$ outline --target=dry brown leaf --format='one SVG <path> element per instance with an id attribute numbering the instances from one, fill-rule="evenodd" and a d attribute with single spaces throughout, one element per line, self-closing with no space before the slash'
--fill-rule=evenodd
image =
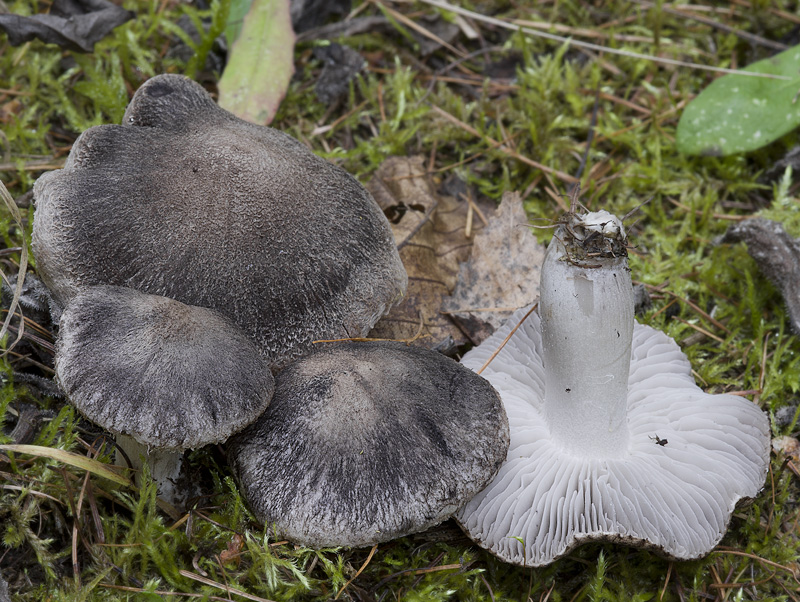
<path id="1" fill-rule="evenodd" d="M 476 235 L 469 261 L 462 263 L 455 292 L 443 301 L 443 311 L 450 312 L 473 343 L 478 344 L 494 332 L 516 309 L 533 303 L 538 296 L 541 265 L 544 259 L 545 247 L 538 242 L 528 226 L 528 220 L 519 193 L 505 193 L 498 209 L 486 228 Z"/>
<path id="2" fill-rule="evenodd" d="M 237 567 L 239 564 L 241 555 L 244 545 L 244 540 L 242 536 L 237 533 L 235 533 L 227 544 L 227 548 L 219 554 L 219 559 L 222 564 L 226 564 L 232 561 Z"/>
<path id="3" fill-rule="evenodd" d="M 772 447 L 775 452 L 782 452 L 787 457 L 800 466 L 800 442 L 795 438 L 787 436 L 782 436 L 773 438 L 772 443 Z"/>
<path id="4" fill-rule="evenodd" d="M 465 234 L 470 203 L 450 197 L 437 195 L 425 171 L 424 159 L 420 157 L 391 157 L 383 163 L 367 186 L 390 221 L 401 258 L 409 276 L 409 287 L 405 299 L 378 322 L 368 337 L 407 340 L 419 335 L 414 344 L 447 352 L 468 341 L 449 316 L 441 313 L 442 299 L 450 294 L 456 283 L 460 263 L 469 256 L 471 241 Z M 485 216 L 491 215 L 494 209 L 491 203 L 483 202 L 478 205 Z M 472 232 L 480 231 L 482 224 L 475 215 L 472 224 Z"/>

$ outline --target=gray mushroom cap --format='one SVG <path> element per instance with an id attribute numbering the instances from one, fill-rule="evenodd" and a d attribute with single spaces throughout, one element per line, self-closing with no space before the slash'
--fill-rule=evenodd
<path id="1" fill-rule="evenodd" d="M 274 379 L 266 361 L 253 344 L 233 323 L 214 311 L 121 287 L 99 286 L 84 289 L 67 305 L 62 316 L 56 350 L 56 378 L 72 404 L 91 421 L 116 434 L 130 436 L 146 446 L 160 449 L 181 450 L 223 441 L 252 422 L 266 409 L 274 390 Z"/>
<path id="2" fill-rule="evenodd" d="M 496 391 L 482 378 L 438 353 L 391 342 L 326 344 L 283 369 L 276 378 L 276 394 L 270 407 L 259 420 L 230 440 L 229 457 L 248 502 L 259 519 L 275 525 L 276 531 L 294 542 L 313 547 L 340 546 L 365 546 L 420 531 L 443 521 L 488 483 L 505 457 L 508 444 L 508 422 Z"/>
<path id="3" fill-rule="evenodd" d="M 386 218 L 367 191 L 345 171 L 316 156 L 297 140 L 274 129 L 250 124 L 219 108 L 201 86 L 180 75 L 161 75 L 148 80 L 135 94 L 120 125 L 101 125 L 85 131 L 74 145 L 64 169 L 45 174 L 34 184 L 35 211 L 33 243 L 39 274 L 63 306 L 84 286 L 103 284 L 126 286 L 189 304 L 216 309 L 236 322 L 276 366 L 303 352 L 314 339 L 362 336 L 405 291 L 407 279 Z"/>

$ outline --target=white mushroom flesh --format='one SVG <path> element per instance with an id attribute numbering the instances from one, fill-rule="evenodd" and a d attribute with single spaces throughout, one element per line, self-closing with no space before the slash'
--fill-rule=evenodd
<path id="1" fill-rule="evenodd" d="M 539 314 L 531 314 L 482 373 L 501 394 L 510 424 L 511 442 L 507 459 L 494 480 L 456 516 L 471 538 L 506 561 L 527 566 L 546 565 L 581 543 L 592 540 L 616 541 L 653 548 L 673 558 L 692 559 L 708 553 L 724 535 L 733 510 L 739 499 L 754 497 L 763 486 L 769 459 L 769 425 L 766 415 L 750 401 L 733 395 L 708 395 L 695 385 L 688 359 L 669 336 L 634 321 L 625 260 L 610 257 L 610 268 L 589 268 L 600 260 L 589 256 L 562 260 L 564 248 L 556 239 L 568 236 L 563 228 L 556 236 L 543 266 Z M 462 363 L 475 370 L 480 370 L 528 311 L 523 308 L 490 338 L 465 356 Z M 606 226 L 595 232 L 607 240 Z M 614 249 L 613 240 L 596 242 Z M 553 270 L 565 280 L 556 285 Z M 618 242 L 624 242 L 624 231 L 620 228 Z"/>

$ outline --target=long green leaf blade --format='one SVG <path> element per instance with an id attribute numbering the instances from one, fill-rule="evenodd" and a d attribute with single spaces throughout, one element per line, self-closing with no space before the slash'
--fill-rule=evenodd
<path id="1" fill-rule="evenodd" d="M 113 470 L 109 465 L 82 455 L 58 449 L 34 445 L 10 444 L 0 445 L 0 451 L 6 451 L 25 454 L 52 459 L 89 472 L 93 474 L 110 480 L 124 486 L 131 486 L 131 481 Z"/>
<path id="2" fill-rule="evenodd" d="M 293 56 L 295 37 L 291 23 L 288 0 L 254 0 L 244 19 L 240 33 L 230 50 L 228 63 L 219 82 L 219 106 L 250 122 L 264 125 L 271 121 L 285 93 L 294 71 Z"/>

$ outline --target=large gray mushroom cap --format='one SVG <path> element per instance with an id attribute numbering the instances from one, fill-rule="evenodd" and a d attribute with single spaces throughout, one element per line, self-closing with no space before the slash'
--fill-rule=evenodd
<path id="1" fill-rule="evenodd" d="M 223 441 L 255 420 L 267 408 L 274 389 L 274 379 L 267 363 L 251 341 L 230 321 L 214 311 L 121 287 L 99 286 L 85 289 L 76 295 L 63 311 L 56 349 L 56 378 L 73 405 L 91 421 L 116 434 L 130 436 L 145 446 L 162 449 L 183 450 Z"/>
<path id="2" fill-rule="evenodd" d="M 651 548 L 676 559 L 694 559 L 709 553 L 724 535 L 737 501 L 756 496 L 763 487 L 769 462 L 770 432 L 766 414 L 750 401 L 736 396 L 707 394 L 695 384 L 688 359 L 673 340 L 661 332 L 638 323 L 634 325 L 627 399 L 629 440 L 625 452 L 615 457 L 587 457 L 567 448 L 554 437 L 545 410 L 545 371 L 540 318 L 535 312 L 528 317 L 482 373 L 499 391 L 509 418 L 511 437 L 508 458 L 493 481 L 458 513 L 456 518 L 475 541 L 507 562 L 529 566 L 545 565 L 587 541 L 619 542 Z M 505 326 L 463 358 L 464 365 L 476 370 L 483 366 L 527 312 L 524 308 L 509 319 Z M 586 417 L 575 415 L 576 424 Z"/>
<path id="3" fill-rule="evenodd" d="M 246 498 L 259 519 L 275 525 L 277 532 L 295 542 L 313 547 L 369 545 L 423 530 L 446 519 L 488 483 L 504 459 L 508 443 L 508 424 L 497 393 L 485 380 L 455 362 L 435 352 L 387 342 L 330 344 L 310 353 L 281 371 L 276 378 L 276 393 L 272 404 L 258 421 L 230 440 L 229 456 Z"/>
<path id="4" fill-rule="evenodd" d="M 148 80 L 135 94 L 120 125 L 101 125 L 85 131 L 74 145 L 64 169 L 44 174 L 34 185 L 36 208 L 32 241 L 39 274 L 63 306 L 83 287 L 101 284 L 119 285 L 217 310 L 234 320 L 276 365 L 287 362 L 317 339 L 363 336 L 391 305 L 403 295 L 408 281 L 386 219 L 367 191 L 345 171 L 319 158 L 298 141 L 274 129 L 250 124 L 219 108 L 201 86 L 180 75 L 161 75 Z"/>

